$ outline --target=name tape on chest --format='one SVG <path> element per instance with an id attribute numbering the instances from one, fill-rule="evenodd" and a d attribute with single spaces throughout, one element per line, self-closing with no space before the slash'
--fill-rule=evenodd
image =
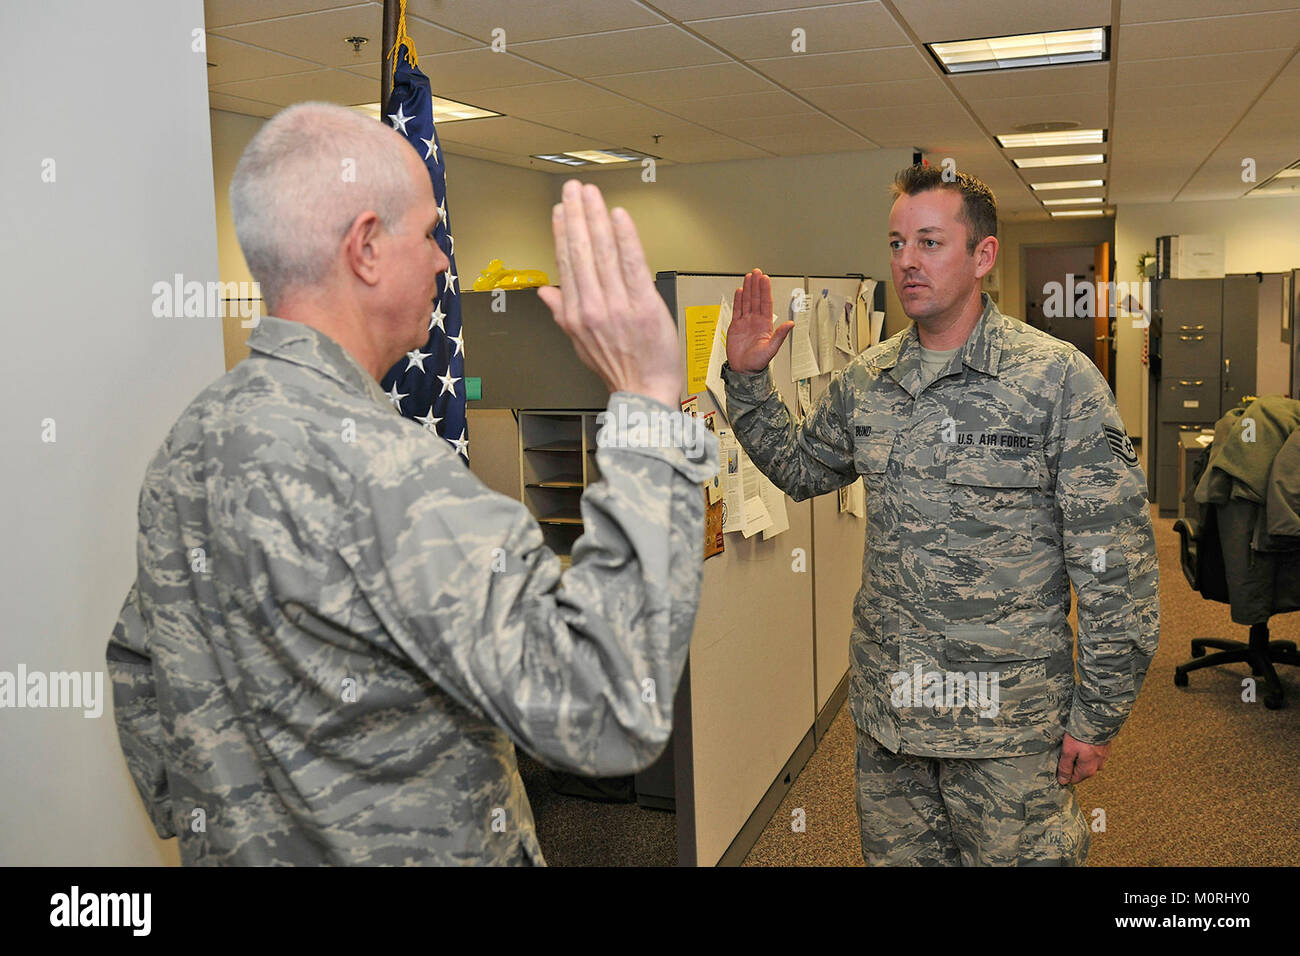
<path id="1" fill-rule="evenodd" d="M 1021 450 L 1032 450 L 1040 447 L 1040 436 L 1033 434 L 1009 431 L 990 431 L 986 432 L 974 431 L 954 431 L 944 436 L 945 443 L 959 446 L 986 447 Z"/>

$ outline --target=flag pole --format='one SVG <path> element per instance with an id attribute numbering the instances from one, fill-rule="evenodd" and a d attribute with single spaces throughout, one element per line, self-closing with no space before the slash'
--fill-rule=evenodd
<path id="1" fill-rule="evenodd" d="M 383 15 L 381 53 L 381 85 L 380 108 L 381 115 L 386 110 L 392 87 L 392 67 L 389 61 L 389 56 L 398 34 L 399 0 L 383 0 Z"/>

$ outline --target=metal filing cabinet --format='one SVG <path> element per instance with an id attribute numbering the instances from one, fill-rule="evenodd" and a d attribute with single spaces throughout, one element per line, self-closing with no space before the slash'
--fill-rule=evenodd
<path id="1" fill-rule="evenodd" d="M 1155 309 L 1161 324 L 1161 374 L 1156 411 L 1155 488 L 1161 516 L 1177 515 L 1179 491 L 1179 432 L 1209 427 L 1255 388 L 1258 327 L 1258 279 L 1253 276 L 1231 276 L 1221 279 L 1159 280 L 1155 285 Z"/>

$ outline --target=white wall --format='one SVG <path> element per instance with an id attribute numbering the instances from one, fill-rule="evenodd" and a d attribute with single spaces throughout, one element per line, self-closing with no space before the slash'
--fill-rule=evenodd
<path id="1" fill-rule="evenodd" d="M 0 371 L 5 507 L 0 548 L 1 671 L 105 671 L 105 646 L 135 572 L 136 502 L 144 468 L 177 415 L 201 387 L 222 373 L 220 323 L 213 319 L 161 319 L 151 316 L 152 284 L 180 272 L 188 279 L 216 280 L 217 266 L 204 52 L 191 50 L 191 31 L 205 23 L 201 0 L 137 0 L 129 15 L 99 0 L 66 0 L 57 4 L 4 4 L 0 24 L 12 39 L 0 60 L 0 114 L 5 117 L 5 148 L 0 151 L 0 205 L 11 222 L 0 232 L 0 273 L 6 293 L 7 339 Z M 85 719 L 80 710 L 0 709 L 0 759 L 6 790 L 0 806 L 0 864 L 131 865 L 176 862 L 175 842 L 157 842 L 120 753 L 110 701 L 98 719 Z M 42 420 L 55 419 L 56 442 L 42 442 Z M 42 182 L 42 162 L 54 159 L 54 182 Z"/>

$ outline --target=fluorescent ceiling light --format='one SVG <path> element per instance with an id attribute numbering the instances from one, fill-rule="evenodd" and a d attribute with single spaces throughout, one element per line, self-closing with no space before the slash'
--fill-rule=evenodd
<path id="1" fill-rule="evenodd" d="M 1273 178 L 1275 179 L 1300 178 L 1300 168 L 1296 167 L 1289 167 L 1278 172 Z"/>
<path id="2" fill-rule="evenodd" d="M 1016 133 L 999 135 L 996 137 L 1001 147 L 1009 149 L 1014 148 L 1045 147 L 1099 143 L 1105 142 L 1105 129 L 1081 129 L 1033 133 Z"/>
<path id="3" fill-rule="evenodd" d="M 1012 160 L 1018 168 L 1032 168 L 1100 164 L 1105 162 L 1105 154 L 1075 154 L 1071 155 L 1063 155 L 1025 158 Z"/>
<path id="4" fill-rule="evenodd" d="M 586 150 L 567 151 L 559 154 L 533 154 L 535 158 L 570 166 L 579 166 L 595 164 L 615 164 L 640 161 L 649 158 L 657 158 L 641 152 L 622 148 L 618 149 Z"/>
<path id="5" fill-rule="evenodd" d="M 439 97 L 433 95 L 433 116 L 435 124 L 439 125 L 462 120 L 499 116 L 502 114 Z M 352 108 L 380 120 L 384 119 L 379 103 L 355 105 Z"/>
<path id="6" fill-rule="evenodd" d="M 1060 31 L 926 44 L 948 74 L 985 70 L 1024 68 L 1104 60 L 1108 58 L 1106 28 L 1099 27 L 1087 29 Z"/>
<path id="7" fill-rule="evenodd" d="M 569 166 L 583 166 L 593 164 L 588 160 L 583 159 L 567 154 L 532 154 L 532 158 L 540 159 L 551 162 Z"/>
<path id="8" fill-rule="evenodd" d="M 1042 204 L 1046 206 L 1059 205 L 1078 205 L 1099 204 L 1103 202 L 1102 197 L 1086 197 L 1080 198 L 1049 199 L 1042 200 Z"/>
<path id="9" fill-rule="evenodd" d="M 1054 211 L 1050 213 L 1053 218 L 1078 217 L 1100 217 L 1104 215 L 1104 210 L 1096 209 L 1082 210 Z"/>
<path id="10" fill-rule="evenodd" d="M 1069 189 L 1100 187 L 1104 185 L 1104 180 L 1098 179 L 1091 180 L 1063 181 L 1039 183 L 1031 184 L 1031 188 L 1035 190 L 1046 190 Z"/>

